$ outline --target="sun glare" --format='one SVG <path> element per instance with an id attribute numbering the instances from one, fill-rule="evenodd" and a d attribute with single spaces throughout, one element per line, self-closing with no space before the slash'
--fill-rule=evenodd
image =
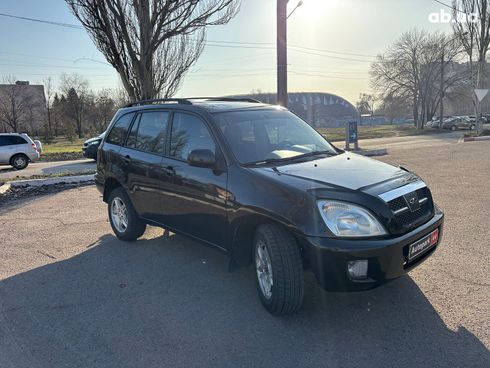
<path id="1" fill-rule="evenodd" d="M 329 6 L 336 2 L 336 0 L 303 0 L 303 3 L 297 11 L 297 15 L 302 17 L 302 18 L 306 17 L 310 19 L 313 18 L 318 18 L 323 16 Z M 291 1 L 293 5 L 296 2 Z"/>

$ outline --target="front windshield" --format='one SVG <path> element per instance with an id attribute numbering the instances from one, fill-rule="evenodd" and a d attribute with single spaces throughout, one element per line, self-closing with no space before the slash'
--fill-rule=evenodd
<path id="1" fill-rule="evenodd" d="M 215 114 L 218 124 L 228 144 L 238 161 L 242 164 L 256 163 L 271 160 L 285 160 L 300 156 L 321 152 L 329 154 L 336 154 L 335 149 L 317 132 L 305 122 L 289 111 L 272 109 L 266 110 L 254 110 L 238 111 Z"/>

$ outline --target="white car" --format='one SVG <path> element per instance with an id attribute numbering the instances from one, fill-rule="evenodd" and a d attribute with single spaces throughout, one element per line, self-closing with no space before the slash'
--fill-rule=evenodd
<path id="1" fill-rule="evenodd" d="M 40 141 L 38 146 L 26 133 L 0 133 L 0 165 L 9 165 L 18 170 L 22 170 L 28 166 L 29 162 L 33 162 L 38 160 L 40 156 Z"/>

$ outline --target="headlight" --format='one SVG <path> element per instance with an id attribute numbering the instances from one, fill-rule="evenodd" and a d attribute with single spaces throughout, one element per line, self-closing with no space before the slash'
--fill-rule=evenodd
<path id="1" fill-rule="evenodd" d="M 93 141 L 88 144 L 90 146 L 96 144 L 100 144 L 101 141 L 99 140 L 95 140 L 97 141 Z"/>
<path id="2" fill-rule="evenodd" d="M 361 237 L 385 235 L 386 231 L 376 218 L 367 210 L 361 207 L 345 202 L 325 200 L 322 200 L 318 202 L 319 210 L 326 224 L 332 233 L 339 237 Z"/>

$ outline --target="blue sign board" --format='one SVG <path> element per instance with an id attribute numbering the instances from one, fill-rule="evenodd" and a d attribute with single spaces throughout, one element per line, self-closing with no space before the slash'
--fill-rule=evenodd
<path id="1" fill-rule="evenodd" d="M 348 143 L 354 143 L 354 144 L 358 142 L 358 123 L 354 121 L 355 122 L 349 122 L 348 125 Z"/>

